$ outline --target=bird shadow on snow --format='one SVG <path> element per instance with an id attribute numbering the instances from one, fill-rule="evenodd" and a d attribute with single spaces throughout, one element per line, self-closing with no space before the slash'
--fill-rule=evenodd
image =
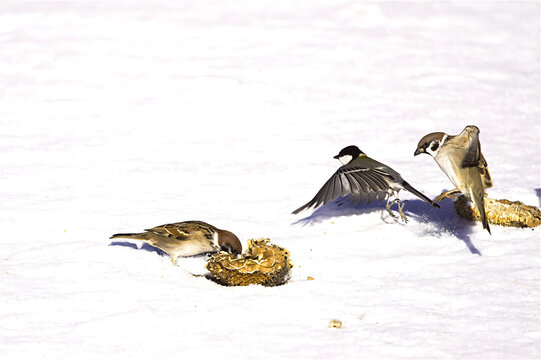
<path id="1" fill-rule="evenodd" d="M 137 244 L 126 241 L 113 241 L 108 245 L 111 246 L 119 246 L 131 248 L 135 250 L 153 252 L 161 256 L 163 256 L 168 257 L 169 255 L 164 251 L 156 247 L 154 247 L 148 244 L 144 243 L 139 248 Z M 187 256 L 184 258 L 200 258 L 207 257 L 207 253 L 202 253 L 204 254 L 199 254 L 191 256 Z"/>
<path id="2" fill-rule="evenodd" d="M 439 203 L 440 208 L 434 208 L 430 206 L 423 201 L 415 199 L 405 201 L 404 213 L 406 214 L 409 220 L 414 219 L 423 225 L 419 232 L 421 236 L 434 236 L 439 237 L 443 233 L 449 234 L 464 242 L 467 247 L 472 254 L 482 255 L 472 242 L 471 238 L 471 234 L 474 228 L 474 223 L 459 217 L 454 208 L 453 202 L 449 199 L 445 199 Z M 293 222 L 292 225 L 311 226 L 323 222 L 332 218 L 357 215 L 362 215 L 377 212 L 381 212 L 381 219 L 386 223 L 397 223 L 404 224 L 399 217 L 391 217 L 387 211 L 383 202 L 379 203 L 375 201 L 369 204 L 356 205 L 351 203 L 343 202 L 343 199 L 337 199 L 315 210 L 309 216 Z M 396 205 L 392 205 L 392 209 L 396 215 L 398 215 Z M 415 226 L 410 220 L 409 224 Z"/>
<path id="3" fill-rule="evenodd" d="M 111 246 L 119 246 L 131 248 L 137 250 L 141 250 L 145 251 L 154 252 L 161 256 L 167 256 L 167 253 L 158 248 L 152 246 L 148 244 L 144 243 L 139 248 L 137 244 L 126 241 L 113 241 L 108 245 Z"/>
<path id="4" fill-rule="evenodd" d="M 538 201 L 540 208 L 541 206 L 541 188 L 535 188 L 536 196 L 538 197 Z"/>

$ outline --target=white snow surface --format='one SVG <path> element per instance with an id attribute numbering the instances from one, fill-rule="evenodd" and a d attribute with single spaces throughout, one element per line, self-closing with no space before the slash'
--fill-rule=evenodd
<path id="1" fill-rule="evenodd" d="M 491 236 L 479 225 L 459 218 L 448 198 L 435 210 L 407 192 L 401 192 L 409 219 L 407 224 L 390 217 L 381 205 L 339 207 L 333 204 L 293 216 L 290 212 L 308 201 L 341 164 L 331 157 L 346 145 L 357 144 L 365 153 L 394 168 L 411 184 L 432 198 L 453 186 L 429 155 L 412 156 L 420 137 L 437 130 L 457 135 L 469 123 L 481 128 L 480 140 L 494 183 L 488 195 L 540 206 L 540 81 L 539 2 L 396 2 L 284 1 L 12 2 L 0 1 L 0 218 L 2 222 L 0 317 L 0 358 L 5 359 L 176 359 L 360 359 L 540 359 L 540 230 L 493 227 Z M 198 219 L 237 233 L 245 247 L 247 239 L 264 237 L 289 250 L 295 264 L 290 281 L 281 287 L 225 287 L 191 273 L 204 274 L 205 256 L 181 259 L 175 268 L 167 255 L 134 241 L 110 241 L 111 233 L 136 232 L 159 224 Z M 343 322 L 341 330 L 327 327 L 332 318 Z"/>

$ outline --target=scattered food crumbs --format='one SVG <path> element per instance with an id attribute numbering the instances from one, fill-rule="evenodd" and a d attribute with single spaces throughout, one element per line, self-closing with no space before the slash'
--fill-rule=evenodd
<path id="1" fill-rule="evenodd" d="M 309 277 L 308 275 L 307 280 L 314 280 L 314 278 L 310 276 Z"/>
<path id="2" fill-rule="evenodd" d="M 342 328 L 342 322 L 339 320 L 331 320 L 329 324 L 329 327 L 332 328 Z"/>

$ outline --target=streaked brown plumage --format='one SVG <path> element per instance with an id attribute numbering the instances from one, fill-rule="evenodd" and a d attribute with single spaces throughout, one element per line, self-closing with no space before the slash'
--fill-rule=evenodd
<path id="1" fill-rule="evenodd" d="M 167 253 L 171 256 L 171 260 L 176 266 L 176 259 L 180 256 L 191 256 L 199 254 L 223 250 L 234 254 L 238 254 L 242 252 L 242 246 L 237 236 L 229 231 L 220 229 L 201 221 L 186 221 L 176 223 L 166 224 L 147 229 L 141 233 L 124 233 L 111 235 L 111 239 L 118 238 L 129 238 L 142 241 L 150 245 L 159 248 Z"/>
<path id="2" fill-rule="evenodd" d="M 419 142 L 414 155 L 425 153 L 431 155 L 442 170 L 456 187 L 455 189 L 440 194 L 434 201 L 440 201 L 447 197 L 454 195 L 460 192 L 473 202 L 481 216 L 483 226 L 490 234 L 490 228 L 485 214 L 484 201 L 485 189 L 492 187 L 492 182 L 485 158 L 481 152 L 481 148 L 479 140 L 479 130 L 476 126 L 470 125 L 465 128 L 459 135 L 448 135 L 442 132 L 431 133 L 424 136 Z"/>

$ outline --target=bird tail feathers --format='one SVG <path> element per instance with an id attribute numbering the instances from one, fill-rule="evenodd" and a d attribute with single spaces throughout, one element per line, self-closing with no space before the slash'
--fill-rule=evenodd
<path id="1" fill-rule="evenodd" d="M 479 212 L 482 224 L 484 229 L 486 229 L 491 235 L 491 231 L 489 225 L 488 219 L 485 212 L 484 203 L 484 191 L 482 190 L 479 192 L 471 191 L 470 189 L 470 196 L 475 206 Z"/>
<path id="2" fill-rule="evenodd" d="M 408 191 L 415 195 L 429 204 L 436 208 L 437 208 L 441 207 L 436 203 L 434 202 L 426 196 L 414 188 L 408 183 L 405 180 L 402 184 L 403 187 Z"/>
<path id="3" fill-rule="evenodd" d="M 119 238 L 129 238 L 134 239 L 145 240 L 146 238 L 145 233 L 119 233 L 111 236 L 110 239 Z"/>

